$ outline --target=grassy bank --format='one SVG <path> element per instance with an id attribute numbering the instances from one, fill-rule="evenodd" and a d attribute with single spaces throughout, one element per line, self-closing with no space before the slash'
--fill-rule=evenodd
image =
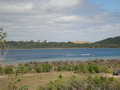
<path id="1" fill-rule="evenodd" d="M 7 65 L 3 67 L 1 64 L 0 71 L 0 84 L 2 89 L 0 90 L 37 90 L 35 89 L 42 90 L 66 90 L 62 88 L 67 88 L 69 87 L 73 89 L 65 89 L 68 90 L 77 90 L 76 87 L 80 88 L 79 86 L 82 85 L 84 89 L 85 90 L 97 90 L 99 89 L 92 89 L 95 88 L 100 88 L 99 90 L 103 90 L 101 89 L 102 86 L 100 85 L 104 85 L 104 88 L 107 88 L 107 83 L 112 84 L 114 88 L 119 88 L 119 84 L 120 84 L 118 80 L 120 80 L 119 78 L 120 77 L 110 78 L 115 76 L 112 76 L 112 73 L 114 69 L 119 69 L 120 67 L 120 60 L 109 60 L 95 59 L 97 60 L 81 61 L 69 61 L 71 60 L 65 61 L 61 61 L 43 62 L 30 62 L 25 64 L 11 65 Z M 74 78 L 75 83 L 79 83 L 78 86 L 74 87 L 71 80 L 72 77 L 76 77 Z M 91 83 L 98 83 L 98 86 L 88 83 L 88 79 L 90 75 L 92 80 Z M 58 87 L 59 89 L 52 89 L 54 88 L 58 88 L 57 87 L 53 87 L 55 83 L 56 82 L 58 86 L 60 85 L 62 87 Z M 20 89 L 8 89 L 10 88 L 14 88 L 16 87 Z M 81 84 L 83 84 L 87 85 L 86 88 Z M 112 80 L 110 83 L 109 79 L 111 80 L 112 78 Z M 104 81 L 105 79 L 105 83 L 101 83 Z M 94 82 L 95 80 L 99 80 L 95 82 Z M 94 77 L 96 77 L 95 79 L 94 81 Z M 67 87 L 65 86 L 63 85 L 67 85 Z M 112 88 L 112 86 L 108 86 L 110 87 Z M 119 90 L 120 89 L 115 89 L 117 90 Z M 100 80 L 103 79 L 103 81 Z M 115 90 L 114 89 L 110 89 L 113 90 Z M 80 81 L 75 81 L 78 80 Z M 111 83 L 112 81 L 113 83 Z M 12 76 L 13 75 L 15 76 Z M 75 79 L 76 78 L 78 79 Z M 115 79 L 116 78 L 118 79 Z M 69 83 L 70 82 L 72 83 Z M 65 84 L 62 84 L 63 83 Z M 24 89 L 25 88 L 27 89 Z"/>
<path id="2" fill-rule="evenodd" d="M 17 89 L 13 88 L 11 89 L 10 84 L 17 80 L 16 78 L 11 78 L 10 76 L 6 76 L 6 77 L 0 79 L 0 86 L 1 86 L 0 90 L 104 90 L 102 89 L 105 88 L 105 90 L 119 90 L 120 88 L 120 77 L 118 76 L 112 76 L 112 74 L 103 73 L 89 74 L 78 73 L 68 72 L 62 71 L 64 72 L 57 72 L 41 73 L 29 73 L 19 76 L 19 82 L 12 84 L 13 85 L 12 88 L 15 84 L 15 87 L 17 87 Z M 20 88 L 23 87 L 24 85 L 24 88 Z M 110 89 L 111 88 L 113 89 Z"/>

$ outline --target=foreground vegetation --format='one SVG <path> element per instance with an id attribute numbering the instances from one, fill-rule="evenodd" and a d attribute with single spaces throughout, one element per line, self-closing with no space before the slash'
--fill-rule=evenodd
<path id="1" fill-rule="evenodd" d="M 22 73 L 34 73 L 49 72 L 67 71 L 70 71 L 76 73 L 88 73 L 86 74 L 93 73 L 112 73 L 113 70 L 119 68 L 120 68 L 120 60 L 113 59 L 111 60 L 96 59 L 96 60 L 80 61 L 74 61 L 70 60 L 62 61 L 58 61 L 46 62 L 48 61 L 44 62 L 29 62 L 24 64 L 12 65 L 5 65 L 4 68 L 1 64 L 0 67 L 0 74 L 7 74 Z"/>
<path id="2" fill-rule="evenodd" d="M 31 62 L 23 64 L 15 65 L 5 65 L 4 68 L 1 64 L 0 69 L 0 74 L 5 77 L 3 79 L 0 75 L 0 85 L 1 85 L 3 89 L 0 90 L 36 90 L 34 89 L 43 90 L 118 90 L 120 89 L 120 85 L 119 78 L 116 79 L 116 78 L 111 77 L 112 75 L 112 71 L 115 69 L 119 69 L 120 67 L 120 60 L 109 60 L 95 59 L 97 60 L 79 61 L 71 61 L 69 60 L 65 61 L 61 61 L 43 62 Z M 111 76 L 106 76 L 107 74 L 111 75 Z"/>
<path id="3" fill-rule="evenodd" d="M 69 80 L 65 81 L 61 79 L 49 82 L 48 84 L 44 86 L 40 86 L 38 90 L 119 90 L 120 88 L 120 82 L 118 82 L 115 78 L 111 77 L 98 76 L 92 77 L 93 76 L 88 76 L 87 79 L 84 80 L 80 78 L 78 78 L 74 76 L 72 76 Z"/>
<path id="4" fill-rule="evenodd" d="M 25 74 L 20 76 L 16 78 L 15 78 L 15 74 L 5 78 L 0 79 L 0 84 L 1 86 L 0 90 L 119 90 L 120 88 L 120 77 L 118 76 L 114 77 L 110 76 L 107 76 L 107 74 L 81 74 L 83 73 L 79 74 L 70 72 L 51 72 L 47 73 L 39 73 Z M 11 78 L 11 76 L 14 76 L 14 77 Z M 4 81 L 4 83 L 2 82 L 1 81 Z"/>
<path id="5" fill-rule="evenodd" d="M 3 73 L 7 74 L 22 73 L 34 73 L 49 72 L 67 71 L 70 71 L 76 73 L 88 73 L 86 74 L 93 73 L 110 73 L 114 70 L 113 69 L 119 68 L 120 64 L 120 60 L 104 60 L 100 59 L 100 60 L 95 59 L 97 60 L 81 61 L 73 61 L 69 60 L 65 61 L 60 61 L 44 62 L 29 62 L 24 64 L 12 65 L 7 65 L 3 67 L 2 66 L 1 64 L 0 69 L 0 74 L 5 74 Z"/>

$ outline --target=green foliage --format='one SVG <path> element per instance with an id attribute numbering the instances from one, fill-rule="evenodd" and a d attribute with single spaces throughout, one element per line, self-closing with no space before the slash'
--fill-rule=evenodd
<path id="1" fill-rule="evenodd" d="M 59 79 L 62 79 L 62 75 L 60 73 L 59 75 Z"/>
<path id="2" fill-rule="evenodd" d="M 0 74 L 3 74 L 4 72 L 3 68 L 1 66 L 0 68 Z"/>
<path id="3" fill-rule="evenodd" d="M 4 33 L 3 30 L 4 29 L 0 28 L 0 63 L 2 64 L 4 60 L 6 53 L 5 49 L 6 45 L 6 39 L 5 41 L 6 35 L 5 31 Z"/>
<path id="4" fill-rule="evenodd" d="M 85 73 L 89 72 L 88 71 L 85 65 L 81 64 L 79 65 L 77 65 L 73 67 L 74 72 L 77 73 L 81 73 L 79 72 Z"/>
<path id="5" fill-rule="evenodd" d="M 66 70 L 67 66 L 59 66 L 55 68 L 57 69 L 55 70 L 59 71 L 63 71 L 67 70 L 67 68 Z"/>
<path id="6" fill-rule="evenodd" d="M 2 31 L 4 30 L 1 28 L 0 29 L 0 49 L 4 49 L 6 45 L 6 39 L 5 41 L 6 35 L 6 33 Z"/>
<path id="7" fill-rule="evenodd" d="M 4 69 L 6 73 L 6 74 L 15 73 L 24 73 L 35 72 L 39 73 L 44 72 L 59 71 L 70 71 L 76 73 L 100 73 L 102 72 L 107 73 L 111 73 L 112 71 L 112 69 L 108 68 L 110 67 L 106 65 L 108 64 L 103 65 L 99 65 L 102 63 L 100 62 L 96 62 L 96 64 L 94 63 L 93 65 L 93 61 L 87 62 L 81 63 L 83 64 L 77 63 L 76 62 L 76 61 L 73 62 L 77 64 L 69 65 L 69 64 L 67 65 L 62 62 L 63 63 L 61 66 L 60 64 L 54 65 L 54 63 L 52 62 L 48 64 L 49 63 L 40 63 L 38 62 L 37 64 L 37 62 L 29 64 L 21 65 L 16 66 L 18 67 L 14 66 L 10 67 L 12 66 L 6 66 L 6 68 Z M 2 68 L 0 68 L 0 73 L 2 73 Z M 13 71 L 14 68 L 14 73 Z M 7 72 L 10 71 L 12 72 Z"/>
<path id="8" fill-rule="evenodd" d="M 120 44 L 120 36 L 112 38 L 108 38 L 94 43 L 101 44 Z"/>
<path id="9" fill-rule="evenodd" d="M 25 85 L 18 87 L 17 84 L 18 83 L 21 81 L 21 74 L 11 74 L 7 77 L 9 78 L 8 85 L 8 90 L 28 90 L 28 87 Z"/>
<path id="10" fill-rule="evenodd" d="M 26 85 L 22 86 L 17 90 L 28 90 L 28 86 Z"/>
<path id="11" fill-rule="evenodd" d="M 6 67 L 4 70 L 5 73 L 8 74 L 12 74 L 13 72 L 13 68 L 9 67 Z"/>
<path id="12" fill-rule="evenodd" d="M 88 78 L 89 79 L 83 80 L 79 79 L 81 78 L 75 77 L 71 77 L 68 81 L 64 81 L 59 79 L 60 80 L 57 80 L 50 82 L 46 85 L 44 86 L 40 86 L 38 90 L 118 90 L 120 89 L 120 85 L 119 84 L 115 79 L 116 78 L 111 77 L 107 77 L 101 76 L 97 77 L 99 76 L 92 77 L 90 74 Z"/>
<path id="13" fill-rule="evenodd" d="M 43 64 L 42 67 L 42 71 L 45 72 L 50 72 L 51 68 L 52 68 L 51 65 L 47 64 Z"/>
<path id="14" fill-rule="evenodd" d="M 120 88 L 119 84 L 118 83 L 115 79 L 116 78 L 111 77 L 107 77 L 101 76 L 100 77 L 96 76 L 94 77 L 88 78 L 89 82 L 88 87 L 89 90 L 99 90 L 97 89 L 102 90 L 116 90 L 116 89 L 119 90 Z M 117 89 L 117 88 L 118 88 L 119 89 Z"/>
<path id="15" fill-rule="evenodd" d="M 36 67 L 36 72 L 39 73 L 41 72 L 41 67 L 37 68 Z"/>
<path id="16" fill-rule="evenodd" d="M 16 73 L 26 73 L 31 72 L 32 69 L 29 67 L 23 66 L 21 65 L 20 64 L 16 70 Z"/>
<path id="17" fill-rule="evenodd" d="M 76 73 L 97 73 L 104 72 L 108 72 L 108 68 L 104 66 L 101 66 L 97 64 L 90 64 L 86 65 L 82 64 L 77 64 L 79 65 L 70 65 L 66 66 L 68 65 L 57 66 L 55 69 L 55 71 L 74 71 Z"/>
<path id="18" fill-rule="evenodd" d="M 36 68 L 36 72 L 40 73 L 41 72 L 50 72 L 51 68 L 52 69 L 51 65 L 48 64 L 44 64 Z"/>
<path id="19" fill-rule="evenodd" d="M 87 65 L 89 66 L 87 67 L 89 72 L 92 73 L 99 73 L 101 71 L 101 67 L 99 65 L 95 64 L 89 64 L 91 65 Z"/>

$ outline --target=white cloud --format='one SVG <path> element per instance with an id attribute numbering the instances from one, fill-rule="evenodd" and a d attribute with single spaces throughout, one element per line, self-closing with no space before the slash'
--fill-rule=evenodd
<path id="1" fill-rule="evenodd" d="M 67 41 L 74 40 L 76 41 L 81 40 L 85 41 L 89 40 L 93 40 L 94 41 L 101 38 L 102 37 L 107 37 L 113 35 L 119 35 L 120 33 L 119 29 L 120 25 L 120 14 L 112 13 L 102 10 L 98 7 L 94 7 L 97 5 L 95 5 L 88 0 L 21 0 L 23 1 L 17 0 L 0 0 L 0 27 L 4 28 L 8 35 L 8 40 L 42 40 L 46 39 L 50 41 Z M 96 38 L 95 37 L 94 39 L 95 35 L 97 35 Z M 25 36 L 29 36 L 29 38 L 27 37 Z"/>
<path id="2" fill-rule="evenodd" d="M 73 7 L 79 4 L 80 2 L 81 4 L 81 0 L 51 0 L 50 5 L 57 8 L 68 8 Z"/>
<path id="3" fill-rule="evenodd" d="M 20 3 L 0 3 L 0 13 L 17 13 L 24 12 L 24 13 L 32 10 L 33 8 L 33 4 L 31 3 L 24 4 Z"/>
<path id="4" fill-rule="evenodd" d="M 105 25 L 100 28 L 102 31 L 110 32 L 113 31 L 113 32 L 116 31 L 120 31 L 120 24 L 111 24 L 113 25 L 108 24 L 110 25 Z"/>
<path id="5" fill-rule="evenodd" d="M 78 20 L 78 17 L 76 16 L 61 16 L 63 17 L 59 17 L 54 21 L 61 22 L 74 22 Z"/>

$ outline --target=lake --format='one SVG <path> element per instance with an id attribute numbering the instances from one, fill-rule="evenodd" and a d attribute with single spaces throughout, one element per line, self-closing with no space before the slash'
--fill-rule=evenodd
<path id="1" fill-rule="evenodd" d="M 23 63 L 33 61 L 48 61 L 63 60 L 81 60 L 96 59 L 96 58 L 103 59 L 120 59 L 120 48 L 111 49 L 107 48 L 108 49 L 32 49 L 16 50 L 8 50 L 5 61 L 5 64 L 12 64 Z"/>

